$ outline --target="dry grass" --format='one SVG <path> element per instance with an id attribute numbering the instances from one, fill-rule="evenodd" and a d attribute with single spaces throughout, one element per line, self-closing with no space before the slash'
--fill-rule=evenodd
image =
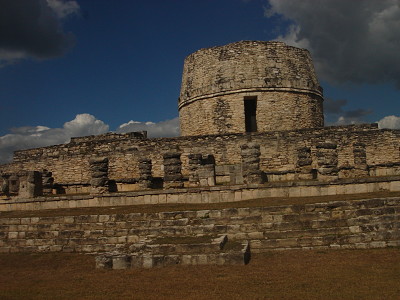
<path id="1" fill-rule="evenodd" d="M 248 207 L 262 207 L 280 205 L 296 205 L 334 201 L 342 201 L 368 199 L 382 197 L 400 197 L 400 192 L 392 192 L 385 191 L 381 192 L 359 194 L 304 197 L 282 197 L 254 199 L 236 202 L 210 203 L 188 204 L 181 203 L 181 204 L 139 205 L 108 207 L 97 207 L 66 209 L 59 209 L 35 211 L 22 211 L 0 212 L 0 217 L 30 217 L 53 216 L 70 216 L 94 214 L 105 214 L 146 213 L 195 210 L 216 209 Z"/>
<path id="2" fill-rule="evenodd" d="M 302 251 L 272 252 L 253 256 L 249 266 L 176 266 L 159 269 L 103 270 L 94 270 L 94 258 L 90 256 L 74 254 L 0 254 L 0 299 L 400 299 L 400 249 L 392 248 L 390 249 L 362 250 Z"/>

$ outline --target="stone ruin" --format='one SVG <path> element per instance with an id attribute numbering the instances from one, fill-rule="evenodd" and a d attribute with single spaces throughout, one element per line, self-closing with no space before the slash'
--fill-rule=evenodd
<path id="1" fill-rule="evenodd" d="M 235 245 L 237 249 L 230 247 L 231 249 L 223 251 L 228 241 L 227 235 L 223 235 L 213 239 L 208 243 L 197 243 L 192 241 L 190 244 L 180 243 L 158 244 L 145 240 L 131 245 L 125 254 L 120 251 L 105 253 L 96 256 L 96 268 L 105 269 L 151 268 L 158 267 L 163 267 L 173 265 L 206 265 L 210 264 L 225 265 L 244 265 L 249 263 L 250 259 L 250 248 L 248 242 Z"/>
<path id="2" fill-rule="evenodd" d="M 147 138 L 146 132 L 133 132 L 124 134 L 110 133 L 104 135 L 72 138 L 70 143 L 34 149 L 16 151 L 12 163 L 1 166 L 0 211 L 150 204 L 179 203 L 212 203 L 238 201 L 266 197 L 315 196 L 400 190 L 400 130 L 378 129 L 377 124 L 370 124 L 324 127 L 323 110 L 323 90 L 319 85 L 309 52 L 280 42 L 242 41 L 222 46 L 198 50 L 185 59 L 181 90 L 178 103 L 181 137 L 171 138 Z M 140 266 L 210 262 L 243 261 L 243 254 L 249 252 L 240 250 L 240 258 L 228 258 L 227 254 L 214 252 L 201 256 L 172 250 L 162 258 L 158 257 L 162 245 L 146 244 L 139 250 L 126 249 L 117 253 L 109 252 L 98 258 L 98 266 L 119 268 L 123 265 Z M 143 239 L 155 239 L 151 234 Z M 155 256 L 149 256 L 151 248 Z"/>

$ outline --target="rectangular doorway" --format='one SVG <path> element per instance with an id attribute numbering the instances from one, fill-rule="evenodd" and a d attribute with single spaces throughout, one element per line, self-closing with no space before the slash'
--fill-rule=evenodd
<path id="1" fill-rule="evenodd" d="M 256 132 L 257 130 L 256 112 L 257 110 L 257 97 L 244 97 L 244 102 L 245 122 L 245 128 L 246 132 Z"/>

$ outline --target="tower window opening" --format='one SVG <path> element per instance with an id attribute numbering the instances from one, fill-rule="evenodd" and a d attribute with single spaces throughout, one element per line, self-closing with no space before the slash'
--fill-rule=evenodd
<path id="1" fill-rule="evenodd" d="M 248 132 L 256 132 L 257 130 L 256 112 L 257 110 L 257 97 L 244 97 L 244 102 L 245 122 L 245 131 Z"/>

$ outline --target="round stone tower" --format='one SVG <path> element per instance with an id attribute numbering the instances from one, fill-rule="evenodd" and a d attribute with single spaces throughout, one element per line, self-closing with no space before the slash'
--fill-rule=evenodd
<path id="1" fill-rule="evenodd" d="M 307 50 L 289 46 L 281 42 L 247 41 L 241 41 L 223 46 L 203 49 L 197 51 L 185 58 L 179 105 L 180 124 L 182 136 L 270 131 L 322 127 L 324 122 L 323 117 L 323 97 L 322 90 L 317 79 L 310 54 Z"/>

